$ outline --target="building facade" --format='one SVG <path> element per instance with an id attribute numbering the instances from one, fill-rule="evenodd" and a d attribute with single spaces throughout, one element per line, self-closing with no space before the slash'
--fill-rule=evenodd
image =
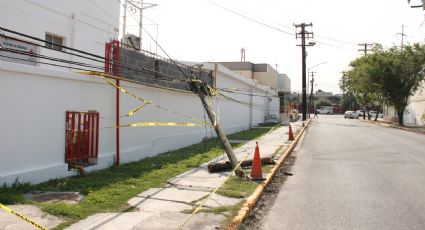
<path id="1" fill-rule="evenodd" d="M 279 73 L 272 67 L 268 64 L 256 64 L 249 62 L 220 62 L 220 64 L 233 71 L 249 79 L 255 79 L 258 83 L 262 85 L 269 86 L 271 90 L 278 91 L 279 85 Z"/>

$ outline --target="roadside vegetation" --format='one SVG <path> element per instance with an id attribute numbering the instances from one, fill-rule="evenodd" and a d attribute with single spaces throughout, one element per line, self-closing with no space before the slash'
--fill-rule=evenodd
<path id="1" fill-rule="evenodd" d="M 358 58 L 350 63 L 350 69 L 344 72 L 343 76 L 340 81 L 340 87 L 348 97 L 354 97 L 359 104 L 366 108 L 377 105 L 381 109 L 383 104 L 395 107 L 399 120 L 399 125 L 404 125 L 403 119 L 408 102 L 409 97 L 413 95 L 420 89 L 421 83 L 424 79 L 425 67 L 425 45 L 416 44 L 404 46 L 402 48 L 396 47 L 385 49 L 380 44 L 375 44 L 372 53 L 366 55 Z M 376 121 L 379 111 L 377 111 L 375 119 Z"/>
<path id="2" fill-rule="evenodd" d="M 139 161 L 125 164 L 118 166 L 112 166 L 106 169 L 90 173 L 84 177 L 73 177 L 57 179 L 36 185 L 23 184 L 16 181 L 14 185 L 10 187 L 3 185 L 0 189 L 0 202 L 5 204 L 26 203 L 31 203 L 40 206 L 42 210 L 65 219 L 65 222 L 55 229 L 62 229 L 76 222 L 96 213 L 103 212 L 120 212 L 131 211 L 132 207 L 127 205 L 127 201 L 138 194 L 151 188 L 159 187 L 163 187 L 167 180 L 209 161 L 223 153 L 219 141 L 214 138 L 202 142 L 188 147 L 172 151 L 152 157 L 145 158 Z M 85 196 L 83 200 L 79 203 L 74 205 L 66 204 L 44 204 L 25 200 L 21 195 L 31 191 L 74 191 L 79 192 Z M 257 138 L 269 131 L 272 127 L 267 128 L 254 129 L 234 134 L 237 138 L 248 138 L 252 139 Z"/>

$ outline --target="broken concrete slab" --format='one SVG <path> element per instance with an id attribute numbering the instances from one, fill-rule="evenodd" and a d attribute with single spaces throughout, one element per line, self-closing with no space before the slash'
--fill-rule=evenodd
<path id="1" fill-rule="evenodd" d="M 30 219 L 40 225 L 48 229 L 54 228 L 64 221 L 59 218 L 54 216 L 46 213 L 42 211 L 39 207 L 32 205 L 9 205 L 8 207 Z M 30 224 L 18 217 L 13 214 L 6 211 L 0 208 L 0 229 L 14 230 L 29 229 L 34 229 L 34 227 Z"/>
<path id="2" fill-rule="evenodd" d="M 137 208 L 137 211 L 150 212 L 180 212 L 185 210 L 189 210 L 193 208 L 193 205 L 185 202 L 175 201 L 169 201 L 154 199 L 146 197 L 134 197 L 128 201 L 128 204 L 132 206 Z"/>
<path id="3" fill-rule="evenodd" d="M 203 207 L 208 208 L 213 208 L 225 206 L 231 206 L 235 205 L 241 201 L 241 199 L 227 197 L 216 194 L 213 194 L 209 200 L 203 205 Z M 196 205 L 200 205 L 203 201 L 204 200 L 201 200 L 197 202 Z"/>
<path id="4" fill-rule="evenodd" d="M 208 188 L 210 192 L 222 184 L 226 178 L 230 175 L 230 172 L 223 172 L 211 174 L 208 171 L 207 165 L 203 165 L 203 166 L 196 168 L 190 170 L 167 181 L 175 185 L 189 186 L 194 186 Z"/>

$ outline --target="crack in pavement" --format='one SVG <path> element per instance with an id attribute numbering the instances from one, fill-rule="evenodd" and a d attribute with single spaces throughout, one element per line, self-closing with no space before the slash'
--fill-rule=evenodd
<path id="1" fill-rule="evenodd" d="M 182 190 L 196 191 L 209 192 L 213 191 L 216 188 L 200 186 L 184 185 L 173 183 L 168 181 L 166 182 L 167 186 L 164 186 L 168 188 L 173 187 Z"/>

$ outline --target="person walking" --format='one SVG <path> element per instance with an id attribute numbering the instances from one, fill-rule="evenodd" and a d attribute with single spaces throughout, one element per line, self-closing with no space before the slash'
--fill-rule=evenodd
<path id="1" fill-rule="evenodd" d="M 314 118 L 318 118 L 318 111 L 316 110 L 315 109 Z"/>

